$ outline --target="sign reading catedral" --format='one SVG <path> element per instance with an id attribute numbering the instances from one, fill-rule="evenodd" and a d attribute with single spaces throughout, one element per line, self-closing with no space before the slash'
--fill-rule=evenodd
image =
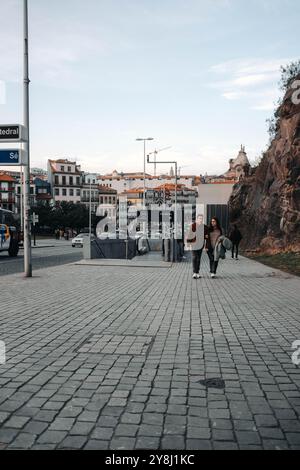
<path id="1" fill-rule="evenodd" d="M 23 142 L 27 140 L 27 133 L 25 127 L 21 125 L 13 124 L 15 125 L 0 125 L 0 142 Z"/>

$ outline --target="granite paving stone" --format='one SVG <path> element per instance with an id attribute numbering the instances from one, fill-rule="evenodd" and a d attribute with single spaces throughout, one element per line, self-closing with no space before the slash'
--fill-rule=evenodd
<path id="1" fill-rule="evenodd" d="M 72 264 L 43 269 L 28 284 L 20 274 L 0 276 L 1 301 L 7 306 L 0 314 L 0 340 L 7 344 L 7 363 L 0 365 L 0 449 L 109 449 L 113 450 L 152 449 L 197 450 L 208 449 L 300 449 L 300 425 L 299 368 L 292 363 L 292 343 L 300 338 L 300 279 L 243 257 L 237 263 L 228 259 L 221 262 L 217 279 L 210 280 L 207 257 L 204 253 L 201 265 L 202 279 L 193 281 L 190 261 L 159 267 L 95 266 Z M 203 383 L 203 379 L 223 379 L 224 388 Z M 22 291 L 22 302 L 10 293 Z"/>

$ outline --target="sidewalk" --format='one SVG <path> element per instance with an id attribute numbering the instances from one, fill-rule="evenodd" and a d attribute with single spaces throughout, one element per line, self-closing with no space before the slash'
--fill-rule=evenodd
<path id="1" fill-rule="evenodd" d="M 53 238 L 45 239 L 37 239 L 36 242 L 36 246 L 34 246 L 34 242 L 32 237 L 32 249 L 41 248 L 48 248 L 66 246 L 72 246 L 72 244 L 71 240 L 67 241 L 63 240 L 57 240 Z M 25 247 L 21 246 L 20 248 L 22 249 Z"/>
<path id="2" fill-rule="evenodd" d="M 7 349 L 7 363 L 0 366 L 0 449 L 12 448 L 53 449 L 57 448 L 112 449 L 300 449 L 300 367 L 292 364 L 292 343 L 300 338 L 300 279 L 243 258 L 238 262 L 230 259 L 222 263 L 218 278 L 212 281 L 207 274 L 207 258 L 204 254 L 203 279 L 193 281 L 190 263 L 156 268 L 70 265 L 38 271 L 34 280 L 25 280 L 19 275 L 0 277 L 1 304 L 0 321 L 0 341 L 5 341 Z M 204 379 L 222 379 L 206 385 Z"/>

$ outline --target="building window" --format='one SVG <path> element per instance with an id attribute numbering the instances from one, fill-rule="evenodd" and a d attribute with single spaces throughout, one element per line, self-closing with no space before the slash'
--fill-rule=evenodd
<path id="1" fill-rule="evenodd" d="M 70 177 L 69 180 L 69 184 L 73 186 L 73 177 Z"/>
<path id="2" fill-rule="evenodd" d="M 109 198 L 109 204 L 111 204 L 112 203 L 111 198 L 110 196 Z"/>
<path id="3" fill-rule="evenodd" d="M 80 197 L 81 194 L 80 189 L 77 189 L 76 192 L 77 197 Z"/>
<path id="4" fill-rule="evenodd" d="M 62 184 L 65 185 L 66 185 L 66 178 L 64 175 L 62 178 Z"/>
<path id="5" fill-rule="evenodd" d="M 17 193 L 20 194 L 21 194 L 21 189 L 20 185 L 17 189 Z"/>
<path id="6" fill-rule="evenodd" d="M 78 177 L 77 176 L 76 181 L 77 186 L 80 186 L 80 177 Z"/>
<path id="7" fill-rule="evenodd" d="M 61 166 L 61 171 L 64 172 L 65 171 L 64 166 Z"/>
<path id="8" fill-rule="evenodd" d="M 67 190 L 64 188 L 62 191 L 62 195 L 65 196 L 67 196 Z"/>
<path id="9" fill-rule="evenodd" d="M 71 173 L 72 169 L 69 165 L 68 170 L 69 173 L 70 171 Z"/>
<path id="10" fill-rule="evenodd" d="M 101 196 L 100 199 L 100 204 L 103 204 L 103 196 Z"/>
<path id="11" fill-rule="evenodd" d="M 72 189 L 70 189 L 70 196 L 72 196 L 73 198 L 74 194 L 74 190 Z"/>
<path id="12" fill-rule="evenodd" d="M 55 196 L 59 196 L 60 195 L 60 191 L 59 188 L 56 188 L 55 191 Z"/>
<path id="13" fill-rule="evenodd" d="M 30 187 L 30 195 L 33 195 L 34 193 L 34 188 L 32 187 Z"/>
<path id="14" fill-rule="evenodd" d="M 58 185 L 59 183 L 59 178 L 56 174 L 55 179 L 55 185 Z"/>

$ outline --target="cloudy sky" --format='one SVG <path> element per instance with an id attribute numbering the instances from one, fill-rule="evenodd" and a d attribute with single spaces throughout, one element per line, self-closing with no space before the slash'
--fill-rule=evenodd
<path id="1" fill-rule="evenodd" d="M 182 167 L 182 173 L 220 173 L 227 169 L 229 159 L 235 157 L 241 144 L 246 146 L 250 159 L 254 160 L 266 147 L 268 140 L 266 119 L 271 116 L 274 103 L 278 98 L 278 81 L 280 77 L 280 65 L 299 58 L 299 34 L 300 0 L 48 0 L 29 0 L 30 14 L 31 130 L 32 166 L 46 167 L 47 158 L 68 157 L 77 160 L 86 170 L 104 173 L 116 169 L 120 171 L 141 171 L 143 167 L 142 144 L 134 141 L 138 137 L 154 137 L 156 141 L 149 145 L 149 151 L 171 146 L 160 158 L 177 160 Z M 22 0 L 0 0 L 0 123 L 22 122 Z"/>

